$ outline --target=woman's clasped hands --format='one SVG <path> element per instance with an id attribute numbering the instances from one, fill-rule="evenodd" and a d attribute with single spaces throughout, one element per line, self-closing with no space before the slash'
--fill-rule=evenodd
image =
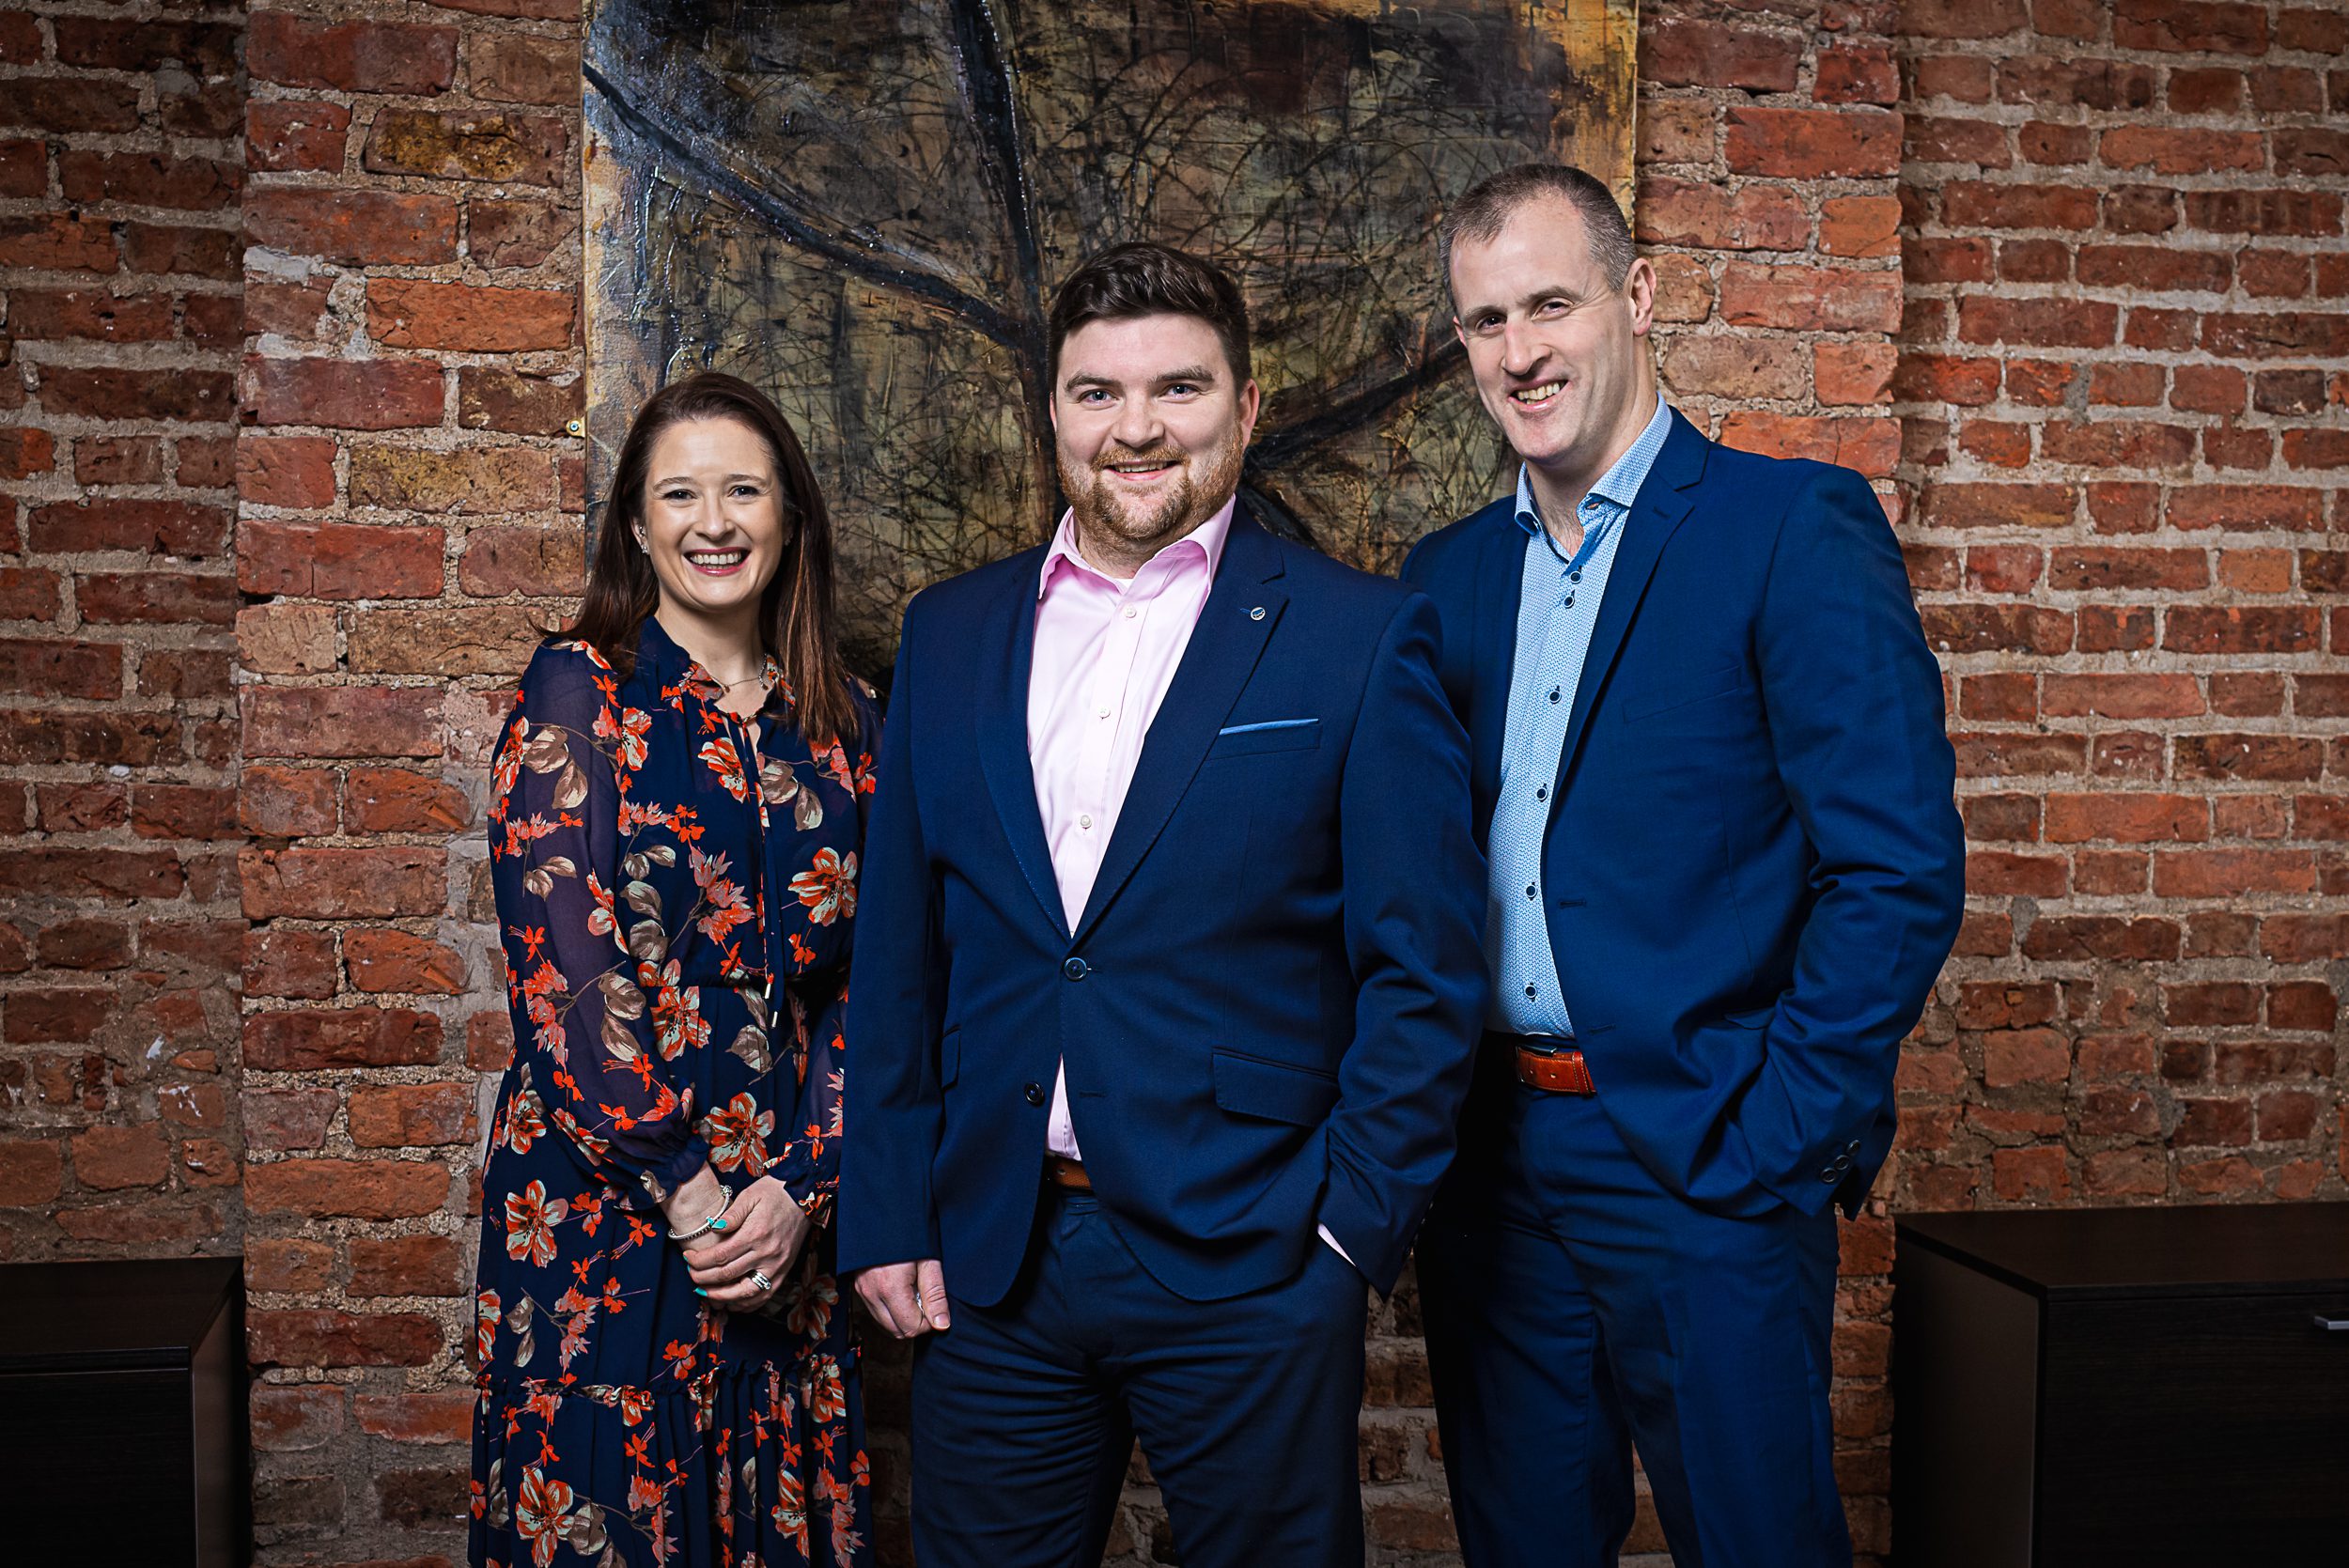
<path id="1" fill-rule="evenodd" d="M 694 1289 L 713 1304 L 736 1311 L 752 1311 L 765 1304 L 785 1281 L 811 1230 L 807 1215 L 785 1185 L 771 1177 L 760 1176 L 732 1195 L 707 1166 L 674 1192 L 662 1205 L 673 1234 L 698 1233 L 679 1241 Z M 723 1225 L 708 1229 L 701 1228 L 723 1210 Z"/>

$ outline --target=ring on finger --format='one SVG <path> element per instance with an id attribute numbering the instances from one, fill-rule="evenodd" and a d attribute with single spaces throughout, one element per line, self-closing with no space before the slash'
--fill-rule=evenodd
<path id="1" fill-rule="evenodd" d="M 754 1267 L 748 1276 L 749 1282 L 762 1295 L 771 1293 L 775 1287 L 773 1282 L 761 1270 Z"/>

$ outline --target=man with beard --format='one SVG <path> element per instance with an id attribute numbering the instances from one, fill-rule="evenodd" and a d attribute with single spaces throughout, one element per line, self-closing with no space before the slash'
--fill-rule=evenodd
<path id="1" fill-rule="evenodd" d="M 1271 537 L 1235 498 L 1259 403 L 1239 291 L 1219 269 L 1160 245 L 1121 244 L 1072 275 L 1050 313 L 1052 427 L 1068 510 L 1051 542 L 929 589 L 907 612 L 870 831 L 848 1022 L 857 1109 L 848 1122 L 839 1214 L 840 1265 L 880 1324 L 917 1346 L 912 1393 L 913 1541 L 923 1568 L 1053 1568 L 1098 1561 L 1136 1437 L 1162 1491 L 1185 1564 L 1358 1564 L 1363 1555 L 1356 1457 L 1366 1285 L 1391 1289 L 1453 1143 L 1485 992 L 1478 941 L 1484 873 L 1470 836 L 1466 740 L 1437 679 L 1434 607 L 1422 596 Z"/>

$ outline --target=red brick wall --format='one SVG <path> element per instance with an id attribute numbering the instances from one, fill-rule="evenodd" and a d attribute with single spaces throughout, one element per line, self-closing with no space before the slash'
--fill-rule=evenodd
<path id="1" fill-rule="evenodd" d="M 17 802 L 0 861 L 0 1257 L 233 1248 L 248 1255 L 262 1560 L 323 1563 L 461 1560 L 470 1196 L 478 1076 L 508 1048 L 477 835 L 484 744 L 534 627 L 560 613 L 580 568 L 580 261 L 575 0 L 348 0 L 287 10 L 67 1 L 0 13 L 0 760 Z M 2336 8 L 2084 0 L 1675 0 L 1642 29 L 1638 227 L 1664 279 L 1657 349 L 1673 397 L 1728 441 L 1843 460 L 1872 475 L 1901 527 L 1950 683 L 1974 860 L 1972 918 L 1903 1073 L 1904 1142 L 1871 1215 L 1848 1228 L 1835 1353 L 1839 1468 L 1864 1560 L 1888 1548 L 1890 1209 L 2342 1193 L 2335 994 L 2348 924 L 2341 641 L 2349 636 L 2341 406 L 2349 396 L 2342 13 Z M 1413 1292 L 1375 1316 L 1362 1460 L 1377 1561 L 1451 1560 Z M 885 1363 L 874 1383 L 885 1543 L 902 1537 L 901 1378 Z M 1112 1555 L 1151 1561 L 1165 1529 L 1145 1479 L 1130 1495 Z M 1634 1548 L 1661 1548 L 1644 1509 Z"/>
<path id="2" fill-rule="evenodd" d="M 235 1248 L 241 1141 L 234 1087 L 237 1001 L 226 992 L 241 932 L 234 877 L 236 733 L 231 704 L 234 369 L 242 332 L 240 279 L 241 16 L 231 10 L 71 5 L 0 11 L 0 1258 Z"/>
<path id="3" fill-rule="evenodd" d="M 2344 745 L 2349 436 L 2349 257 L 2341 242 L 2349 173 L 2349 16 L 2337 7 L 2144 0 L 1971 0 L 1913 8 L 1903 48 L 1907 125 L 1903 186 L 1908 296 L 1895 392 L 1907 423 L 1901 485 L 1916 500 L 1910 558 L 1927 625 L 1952 679 L 1973 898 L 1958 957 L 1905 1068 L 1899 1205 L 2342 1196 L 2338 992 L 2349 946 L 2349 746 Z"/>
<path id="4" fill-rule="evenodd" d="M 471 1214 L 480 1070 L 503 1066 L 509 1042 L 479 827 L 486 745 L 538 628 L 557 623 L 581 564 L 581 445 L 564 431 L 581 409 L 577 8 L 567 0 L 465 0 L 461 7 L 342 5 L 252 9 L 248 39 L 245 427 L 238 445 L 243 786 L 242 903 L 253 927 L 244 971 L 247 1242 L 259 1538 L 266 1560 L 461 1558 L 468 1483 Z"/>

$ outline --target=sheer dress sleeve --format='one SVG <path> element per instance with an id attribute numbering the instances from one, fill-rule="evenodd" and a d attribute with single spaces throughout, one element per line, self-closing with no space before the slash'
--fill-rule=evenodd
<path id="1" fill-rule="evenodd" d="M 589 1173 L 603 1177 L 642 1207 L 656 1204 L 708 1162 L 707 1147 L 693 1129 L 694 1110 L 660 1049 L 614 893 L 625 855 L 675 856 L 668 845 L 635 845 L 642 824 L 624 829 L 618 772 L 631 754 L 641 763 L 642 715 L 630 726 L 614 675 L 599 658 L 573 644 L 542 648 L 531 664 L 496 758 L 490 817 L 492 877 L 519 1053 L 550 1122 Z"/>

